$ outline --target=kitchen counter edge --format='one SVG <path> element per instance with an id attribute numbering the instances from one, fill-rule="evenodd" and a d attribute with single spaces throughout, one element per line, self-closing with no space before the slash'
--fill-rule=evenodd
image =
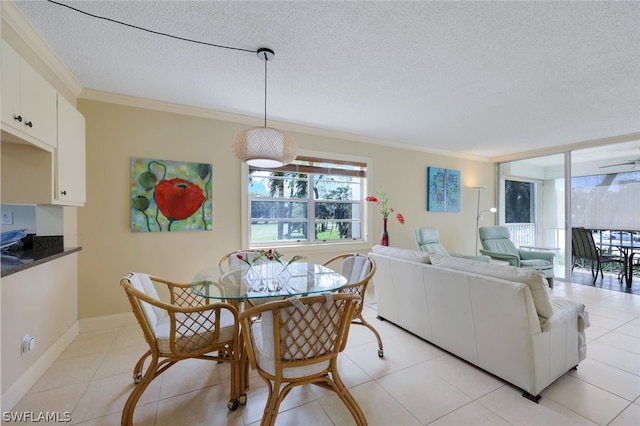
<path id="1" fill-rule="evenodd" d="M 39 259 L 28 262 L 21 265 L 16 265 L 15 267 L 2 271 L 0 275 L 2 278 L 13 274 L 51 261 L 71 254 L 76 253 L 82 250 L 82 247 L 71 247 L 65 248 L 62 252 Z"/>

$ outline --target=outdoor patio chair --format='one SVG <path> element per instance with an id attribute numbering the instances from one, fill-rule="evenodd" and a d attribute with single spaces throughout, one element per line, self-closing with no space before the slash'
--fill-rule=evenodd
<path id="1" fill-rule="evenodd" d="M 619 268 L 618 279 L 621 281 L 624 274 L 624 267 L 625 261 L 621 255 L 609 254 L 604 253 L 595 243 L 591 230 L 583 227 L 574 227 L 572 230 L 572 271 L 579 261 L 587 262 L 589 264 L 593 278 L 593 284 L 595 284 L 599 271 L 601 278 L 604 278 L 603 273 L 603 264 L 618 264 Z"/>

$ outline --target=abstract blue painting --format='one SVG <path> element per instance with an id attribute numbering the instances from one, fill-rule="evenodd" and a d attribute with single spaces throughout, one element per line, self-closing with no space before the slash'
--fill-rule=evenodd
<path id="1" fill-rule="evenodd" d="M 441 168 L 427 167 L 427 210 L 435 212 L 460 212 L 460 172 L 457 170 L 452 170 Z"/>

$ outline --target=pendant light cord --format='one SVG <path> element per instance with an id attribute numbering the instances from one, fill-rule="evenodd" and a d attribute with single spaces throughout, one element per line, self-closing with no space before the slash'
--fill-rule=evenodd
<path id="1" fill-rule="evenodd" d="M 50 3 L 70 9 L 74 11 L 94 18 L 103 20 L 150 33 L 188 42 L 231 50 L 242 51 L 252 53 L 257 53 L 257 50 L 247 49 L 229 46 L 215 44 L 207 42 L 196 40 L 186 38 L 152 30 L 123 22 L 113 19 L 89 13 L 66 4 L 51 0 L 46 0 Z"/>
<path id="2" fill-rule="evenodd" d="M 264 107 L 265 111 L 264 122 L 264 126 L 266 129 L 267 125 L 267 68 L 268 58 L 266 53 L 264 53 L 265 59 L 265 91 L 264 102 L 265 106 Z"/>

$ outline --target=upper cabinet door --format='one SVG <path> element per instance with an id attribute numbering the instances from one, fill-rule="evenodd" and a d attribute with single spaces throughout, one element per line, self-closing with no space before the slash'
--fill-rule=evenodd
<path id="1" fill-rule="evenodd" d="M 58 94 L 58 143 L 56 155 L 56 163 L 55 198 L 61 204 L 76 206 L 84 205 L 86 198 L 85 129 L 85 120 L 81 113 L 62 96 Z"/>
<path id="2" fill-rule="evenodd" d="M 55 89 L 10 47 L 7 43 L 2 42 L 2 120 L 5 125 L 5 130 L 17 137 L 41 147 L 55 148 L 57 143 L 56 114 L 56 103 L 57 93 Z"/>
<path id="3" fill-rule="evenodd" d="M 23 61 L 21 65 L 21 83 L 22 109 L 24 112 L 25 125 L 28 129 L 27 130 L 34 138 L 46 144 L 55 148 L 57 144 L 57 125 L 56 112 L 57 92 L 50 84 L 29 65 Z"/>
<path id="4" fill-rule="evenodd" d="M 18 128 L 23 128 L 23 118 L 21 115 L 21 87 L 20 68 L 21 58 L 8 44 L 2 41 L 2 53 L 1 88 L 2 94 L 1 98 L 2 114 L 2 121 L 7 125 Z"/>

